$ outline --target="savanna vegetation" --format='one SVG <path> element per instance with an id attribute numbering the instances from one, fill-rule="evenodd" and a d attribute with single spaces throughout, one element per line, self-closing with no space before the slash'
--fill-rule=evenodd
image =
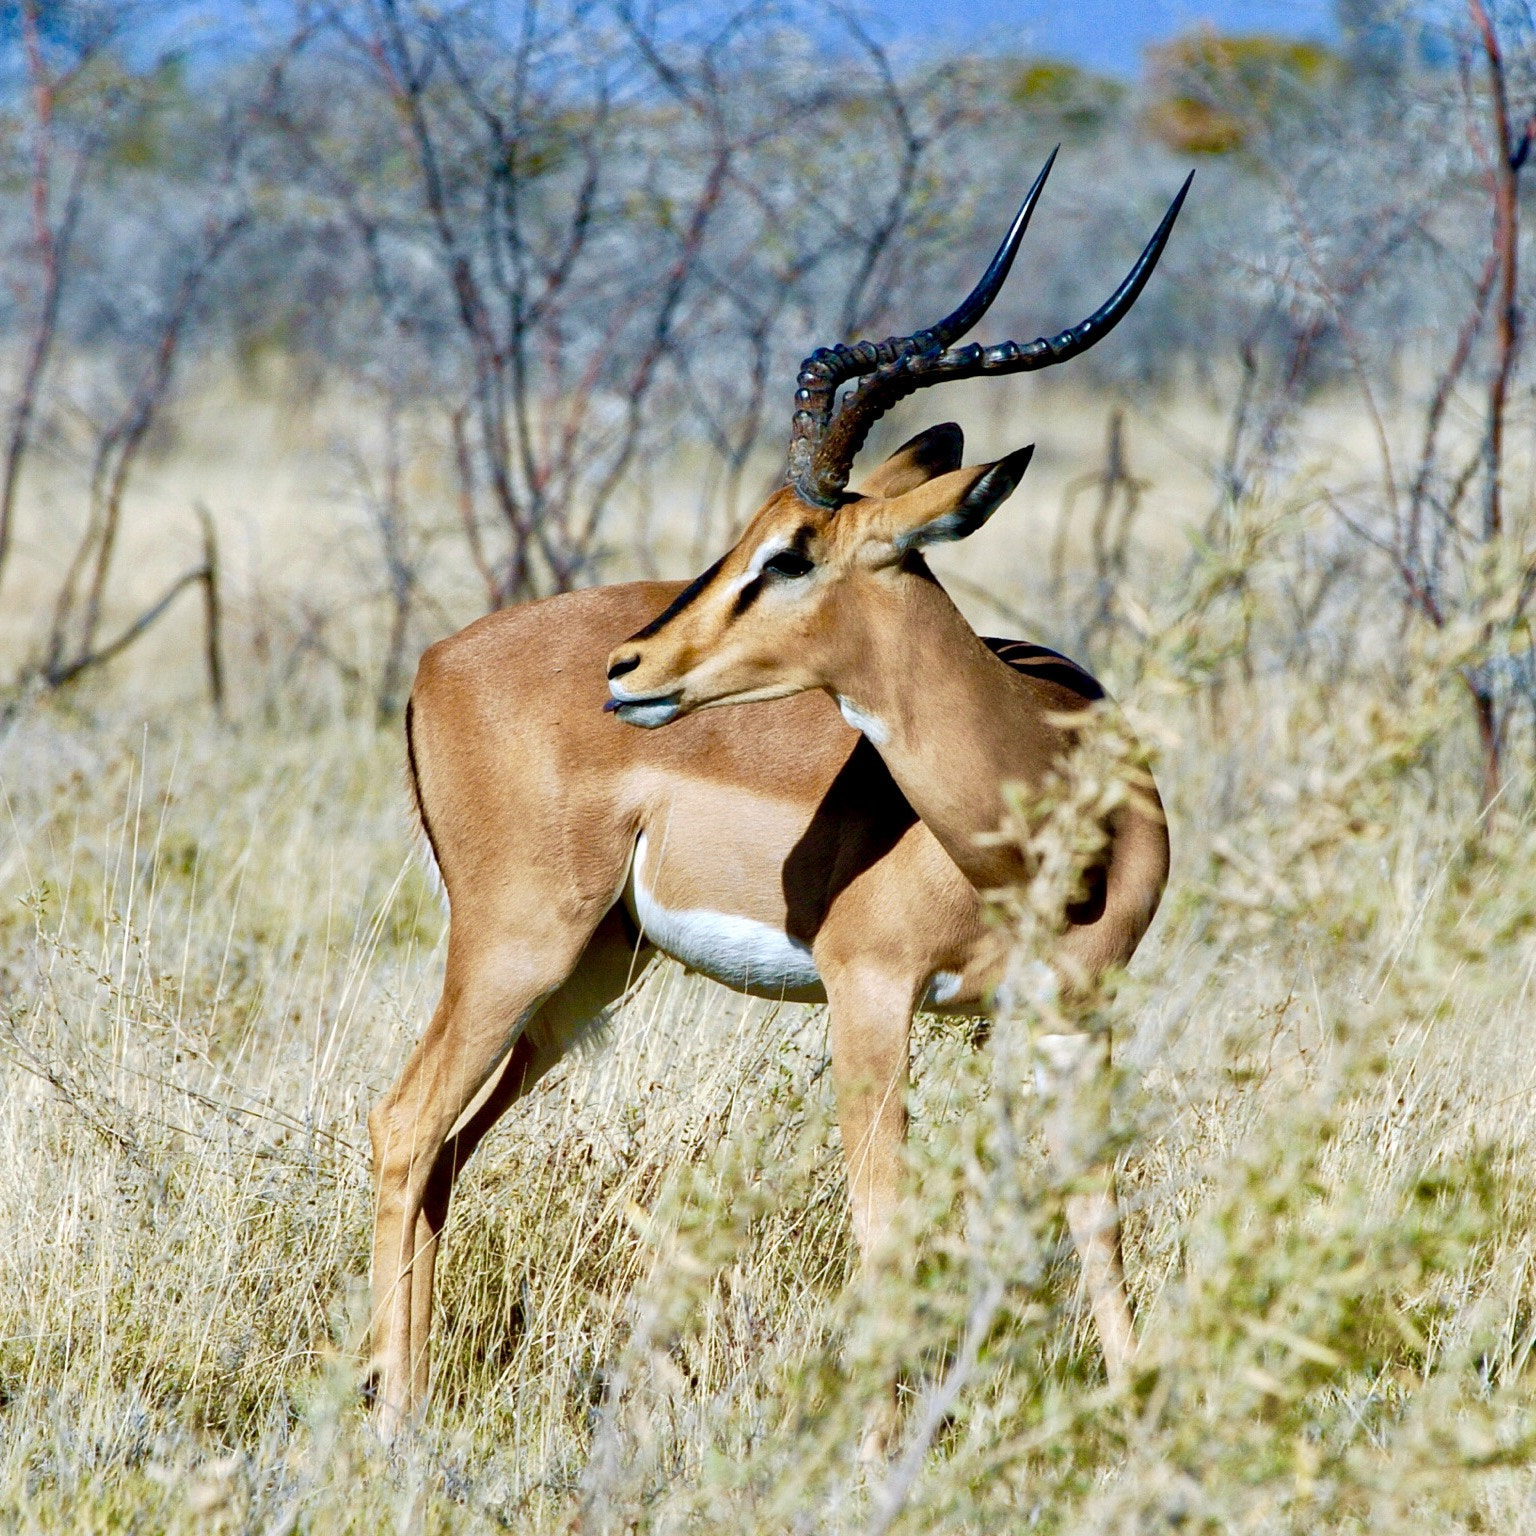
<path id="1" fill-rule="evenodd" d="M 246 9 L 27 1 L 0 9 L 0 377 L 0 1520 L 11 1529 L 177 1531 L 1523 1531 L 1536 1528 L 1536 923 L 1536 431 L 1527 222 L 1536 40 L 1523 5 L 1343 6 L 1337 47 L 1192 33 L 1127 83 L 1006 46 L 961 56 L 884 46 L 874 21 L 810 11 L 391 1 Z M 857 1281 L 820 1010 L 745 1000 L 662 963 L 591 1045 L 509 1114 L 460 1183 L 442 1267 L 434 1404 L 418 1430 L 386 1451 L 360 1401 L 371 1195 L 365 1120 L 435 1001 L 446 921 L 412 848 L 398 719 L 418 650 L 488 608 L 599 580 L 699 570 L 780 475 L 795 362 L 815 344 L 928 322 L 969 285 L 1042 159 L 1065 146 L 1018 269 L 987 325 L 1023 340 L 1079 318 L 1108 292 L 1192 162 L 1196 188 L 1157 278 L 1111 341 L 1059 374 L 920 397 L 879 427 L 869 458 L 943 415 L 965 423 L 974 459 L 1038 440 L 1031 476 L 987 529 L 934 563 L 979 627 L 1061 646 L 1103 676 L 1151 753 L 1170 815 L 1175 871 L 1153 932 L 1094 1020 L 1115 1037 L 1114 1130 L 1141 1347 L 1131 1382 L 1107 1386 L 1060 1214 L 1069 1185 L 1043 1158 L 1029 1041 L 1054 1018 L 1030 966 L 1070 892 L 1084 814 L 1121 791 L 1115 753 L 1086 754 L 1015 822 L 1038 874 L 995 902 L 1018 956 L 1012 1008 L 989 1025 L 923 1019 L 915 1044 L 907 1276 Z M 903 1383 L 903 1438 L 887 1466 L 857 1464 L 863 1414 L 891 1372 Z"/>

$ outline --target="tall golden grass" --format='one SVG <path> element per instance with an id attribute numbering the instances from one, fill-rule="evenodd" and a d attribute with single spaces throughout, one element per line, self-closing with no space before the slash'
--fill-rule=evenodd
<path id="1" fill-rule="evenodd" d="M 1112 757 L 1077 761 L 1032 826 L 1042 875 L 998 906 L 1019 947 L 1013 1002 L 988 1030 L 924 1018 L 916 1036 L 906 1274 L 856 1281 L 820 1010 L 744 1001 L 662 964 L 608 1029 L 512 1112 L 462 1179 L 443 1266 L 433 1406 L 419 1432 L 391 1455 L 371 1436 L 359 1400 L 370 1200 L 365 1111 L 392 1076 L 434 1001 L 445 923 L 411 854 L 396 734 L 353 712 L 273 702 L 216 725 L 173 660 L 17 712 L 0 751 L 0 1522 L 19 1528 L 193 1531 L 1520 1531 L 1536 1528 L 1532 1351 L 1536 1343 L 1535 829 L 1521 781 L 1483 817 L 1453 635 L 1424 639 L 1375 623 L 1377 665 L 1276 664 L 1301 511 L 1278 499 L 1229 509 L 1222 538 L 1186 556 L 1166 525 L 1122 593 L 1105 673 L 1153 754 L 1173 826 L 1175 873 L 1153 934 L 1094 1022 L 1116 1038 L 1114 1138 L 1128 1213 L 1128 1267 L 1143 1345 L 1130 1385 L 1106 1386 L 1059 1214 L 1067 1185 L 1044 1162 L 1028 1045 L 1054 1005 L 1029 985 L 1032 942 L 1070 872 L 1076 812 L 1117 791 Z M 857 1465 L 864 1408 L 893 1370 L 904 1386 L 903 1442 L 886 1468 Z M 993 575 L 991 600 L 1039 615 L 1042 639 L 1071 625 L 1037 588 Z"/>

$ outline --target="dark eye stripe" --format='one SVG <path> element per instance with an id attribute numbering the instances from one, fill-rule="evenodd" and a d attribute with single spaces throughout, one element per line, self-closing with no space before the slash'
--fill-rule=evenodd
<path id="1" fill-rule="evenodd" d="M 748 582 L 740 591 L 733 606 L 732 614 L 733 618 L 739 617 L 749 609 L 763 590 L 763 578 L 759 576 Z"/>
<path id="2" fill-rule="evenodd" d="M 660 615 L 629 638 L 636 641 L 650 638 L 674 617 L 692 604 L 718 573 L 725 560 L 723 556 L 686 586 Z"/>

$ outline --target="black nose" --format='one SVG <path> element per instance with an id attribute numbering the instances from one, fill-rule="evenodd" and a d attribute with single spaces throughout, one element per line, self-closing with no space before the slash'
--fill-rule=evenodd
<path id="1" fill-rule="evenodd" d="M 610 681 L 623 676 L 637 668 L 640 664 L 641 657 L 637 654 L 632 654 L 613 663 L 608 670 L 607 676 Z"/>

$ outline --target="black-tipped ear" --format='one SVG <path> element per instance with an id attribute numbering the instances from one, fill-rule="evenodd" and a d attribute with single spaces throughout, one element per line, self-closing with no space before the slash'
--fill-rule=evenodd
<path id="1" fill-rule="evenodd" d="M 951 421 L 937 424 L 914 436 L 896 452 L 923 470 L 927 479 L 960 467 L 964 454 L 964 433 L 959 424 Z"/>
<path id="2" fill-rule="evenodd" d="M 956 505 L 898 539 L 897 547 L 902 550 L 921 547 L 934 543 L 959 541 L 977 531 L 1016 489 L 1032 458 L 1035 447 L 1031 444 L 1012 453 L 988 467 L 972 484 Z"/>
<path id="3" fill-rule="evenodd" d="M 958 469 L 963 461 L 964 437 L 961 427 L 952 421 L 931 427 L 913 437 L 896 450 L 860 484 L 859 490 L 862 495 L 889 498 L 901 495 L 942 474 Z"/>
<path id="4" fill-rule="evenodd" d="M 992 465 L 970 490 L 961 504 L 961 509 L 979 518 L 975 526 L 985 521 L 1017 488 L 1033 457 L 1036 445 L 1030 444 L 1006 456 Z"/>

